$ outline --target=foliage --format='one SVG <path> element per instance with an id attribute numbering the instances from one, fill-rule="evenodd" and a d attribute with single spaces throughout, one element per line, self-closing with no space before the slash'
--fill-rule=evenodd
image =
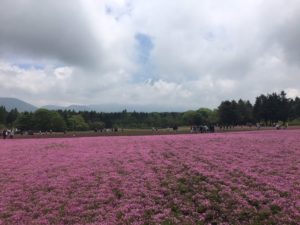
<path id="1" fill-rule="evenodd" d="M 253 116 L 253 108 L 252 104 L 248 101 L 244 101 L 241 99 L 240 99 L 237 104 L 238 116 L 238 124 L 242 125 L 246 125 L 248 123 L 252 123 L 254 121 Z"/>
<path id="2" fill-rule="evenodd" d="M 6 123 L 6 121 L 7 112 L 4 106 L 0 106 L 0 125 L 1 123 L 4 124 Z"/>
<path id="3" fill-rule="evenodd" d="M 19 114 L 18 110 L 16 109 L 12 109 L 7 115 L 6 119 L 6 123 L 9 124 L 7 125 L 11 127 L 16 119 L 18 118 Z"/>
<path id="4" fill-rule="evenodd" d="M 219 120 L 220 124 L 227 125 L 237 125 L 239 121 L 239 117 L 238 106 L 235 100 L 229 101 L 228 100 L 223 102 L 222 102 L 218 108 L 219 116 Z"/>
<path id="5" fill-rule="evenodd" d="M 55 131 L 65 131 L 67 127 L 66 124 L 66 123 L 59 113 L 54 111 L 51 111 L 50 116 L 51 114 L 52 130 Z"/>
<path id="6" fill-rule="evenodd" d="M 266 95 L 268 96 L 262 95 L 258 97 L 257 97 L 255 102 L 253 112 L 254 116 L 257 121 L 263 121 L 267 124 L 271 124 L 276 122 L 278 121 L 282 121 L 286 122 L 288 120 L 290 112 L 290 108 L 292 107 L 292 103 L 291 100 L 286 98 L 286 94 L 283 90 L 280 94 L 274 93 Z M 298 106 L 294 107 L 296 113 L 297 107 Z"/>
<path id="7" fill-rule="evenodd" d="M 204 123 L 204 118 L 202 113 L 198 111 L 195 111 L 192 110 L 188 111 L 183 114 L 183 118 L 184 122 L 188 125 L 200 125 Z"/>
<path id="8" fill-rule="evenodd" d="M 52 128 L 51 121 L 51 115 L 49 110 L 45 109 L 39 109 L 34 113 L 33 118 L 35 126 L 34 128 L 37 130 L 44 131 L 48 131 Z"/>
<path id="9" fill-rule="evenodd" d="M 18 129 L 23 130 L 32 130 L 34 127 L 35 121 L 34 123 L 33 117 L 33 113 L 30 113 L 27 112 L 23 113 L 19 115 L 14 123 L 14 124 Z"/>
<path id="10" fill-rule="evenodd" d="M 0 123 L 7 127 L 11 127 L 15 126 L 20 129 L 25 130 L 47 131 L 51 130 L 55 131 L 74 130 L 90 130 L 115 127 L 124 128 L 164 128 L 180 126 L 204 125 L 219 124 L 225 126 L 229 126 L 253 124 L 259 122 L 263 122 L 270 125 L 279 121 L 286 122 L 300 118 L 300 98 L 290 99 L 287 98 L 285 92 L 278 93 L 275 93 L 257 96 L 254 106 L 247 100 L 228 100 L 221 102 L 217 109 L 212 110 L 207 108 L 200 108 L 197 110 L 190 110 L 182 113 L 178 112 L 153 112 L 149 113 L 143 112 L 126 112 L 128 111 L 106 113 L 93 111 L 85 111 L 77 112 L 70 110 L 63 110 L 51 111 L 44 109 L 40 109 L 33 113 L 24 112 L 20 114 L 15 108 L 8 113 L 4 107 L 0 105 Z"/>
<path id="11" fill-rule="evenodd" d="M 85 121 L 82 115 L 75 115 L 71 116 L 68 120 L 68 127 L 70 130 L 79 131 L 84 131 L 89 129 L 89 127 L 87 123 Z"/>
<path id="12" fill-rule="evenodd" d="M 99 121 L 95 122 L 93 122 L 89 124 L 90 129 L 95 130 L 104 129 L 105 128 L 105 124 L 103 122 Z"/>
<path id="13" fill-rule="evenodd" d="M 297 97 L 293 100 L 292 98 L 290 101 L 290 108 L 289 119 L 293 119 L 291 120 L 295 119 L 300 118 L 300 98 L 298 97 Z"/>
<path id="14" fill-rule="evenodd" d="M 289 120 L 289 125 L 298 125 L 299 127 L 300 123 L 300 118 L 296 118 L 298 119 L 294 119 L 290 121 Z"/>
<path id="15" fill-rule="evenodd" d="M 39 131 L 63 131 L 66 129 L 66 125 L 65 122 L 59 113 L 55 111 L 50 111 L 46 109 L 40 109 L 36 110 L 33 116 L 34 126 L 35 129 Z"/>

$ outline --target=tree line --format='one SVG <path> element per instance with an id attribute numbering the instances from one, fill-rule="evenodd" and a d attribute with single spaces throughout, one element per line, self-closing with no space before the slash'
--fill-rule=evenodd
<path id="1" fill-rule="evenodd" d="M 234 125 L 244 125 L 258 123 L 262 123 L 269 126 L 279 122 L 285 123 L 289 121 L 296 121 L 300 122 L 300 100 L 299 96 L 294 99 L 287 98 L 285 92 L 282 90 L 279 94 L 275 93 L 264 95 L 257 96 L 254 105 L 247 101 L 240 100 L 236 102 L 235 100 L 229 101 L 223 101 L 218 108 L 218 120 L 221 125 L 231 126 Z"/>
<path id="2" fill-rule="evenodd" d="M 100 130 L 106 128 L 162 128 L 183 126 L 204 125 L 237 126 L 235 125 L 249 125 L 257 123 L 263 123 L 266 125 L 271 125 L 279 121 L 284 122 L 296 120 L 300 121 L 300 98 L 291 99 L 286 97 L 286 93 L 283 91 L 278 94 L 274 93 L 265 95 L 261 95 L 256 98 L 254 105 L 248 100 L 231 100 L 222 101 L 217 109 L 201 108 L 197 110 L 192 110 L 180 113 L 178 112 L 166 112 L 160 113 L 154 112 L 150 113 L 142 112 L 126 112 L 128 111 L 106 113 L 93 111 L 82 111 L 78 112 L 70 110 L 55 110 L 39 109 L 34 112 L 18 112 L 16 108 L 8 111 L 2 106 L 0 106 L 0 128 L 15 128 L 26 131 L 30 130 L 35 131 L 73 131 Z"/>

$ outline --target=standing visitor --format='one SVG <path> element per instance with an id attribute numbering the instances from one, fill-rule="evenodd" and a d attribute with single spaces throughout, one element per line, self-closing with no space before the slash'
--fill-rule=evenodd
<path id="1" fill-rule="evenodd" d="M 5 128 L 2 133 L 3 139 L 6 139 L 7 135 L 7 130 Z"/>
<path id="2" fill-rule="evenodd" d="M 12 139 L 14 138 L 14 130 L 12 129 L 9 135 L 9 138 Z"/>

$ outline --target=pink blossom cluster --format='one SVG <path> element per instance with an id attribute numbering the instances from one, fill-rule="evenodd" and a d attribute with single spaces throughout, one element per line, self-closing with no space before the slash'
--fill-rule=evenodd
<path id="1" fill-rule="evenodd" d="M 292 224 L 296 225 L 300 223 L 300 130 L 266 131 L 230 133 L 121 137 L 94 137 L 54 139 L 0 140 L 0 224 L 165 224 Z"/>

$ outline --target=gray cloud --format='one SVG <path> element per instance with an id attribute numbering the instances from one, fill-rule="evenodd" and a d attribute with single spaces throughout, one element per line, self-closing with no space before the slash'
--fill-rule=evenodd
<path id="1" fill-rule="evenodd" d="M 61 61 L 70 64 L 82 66 L 92 66 L 101 61 L 100 46 L 93 35 L 83 10 L 80 7 L 79 1 L 22 1 L 15 3 L 9 0 L 2 0 L 0 11 L 0 25 L 1 29 L 0 36 L 0 44 L 2 54 L 11 53 L 16 55 L 21 54 L 22 57 L 31 56 L 36 59 L 43 58 L 48 58 Z"/>
<path id="2" fill-rule="evenodd" d="M 201 107 L 216 107 L 222 100 L 234 98 L 254 99 L 258 94 L 284 90 L 293 95 L 300 92 L 300 52 L 299 39 L 300 3 L 296 0 L 287 1 L 281 0 L 255 0 L 243 1 L 231 0 L 224 3 L 219 1 L 201 0 L 176 1 L 172 0 L 159 1 L 121 0 L 86 1 L 81 0 L 71 1 L 45 0 L 41 1 L 25 0 L 21 1 L 1 0 L 0 17 L 0 95 L 5 96 L 12 95 L 37 104 L 87 104 L 108 103 L 150 105 L 178 106 L 177 110 Z M 143 47 L 136 38 L 139 33 L 151 38 L 151 49 L 147 53 L 147 66 L 143 66 L 139 57 L 143 56 Z M 23 61 L 33 65 L 29 68 L 23 68 L 15 63 Z M 34 64 L 44 64 L 43 68 L 35 68 Z"/>
<path id="3" fill-rule="evenodd" d="M 299 68 L 300 64 L 300 46 L 299 42 L 300 38 L 300 29 L 296 29 L 299 25 L 300 17 L 300 6 L 299 4 L 294 6 L 293 7 L 289 13 L 286 17 L 283 17 L 283 21 L 281 21 L 280 27 L 275 32 L 277 44 L 283 48 L 286 59 L 289 62 L 295 63 Z"/>

